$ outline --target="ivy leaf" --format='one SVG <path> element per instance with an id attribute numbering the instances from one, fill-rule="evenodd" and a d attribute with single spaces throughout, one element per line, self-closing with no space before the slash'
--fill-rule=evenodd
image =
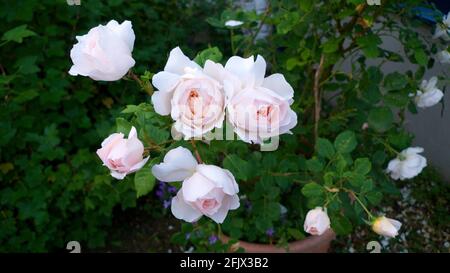
<path id="1" fill-rule="evenodd" d="M 134 179 L 134 183 L 136 191 L 137 198 L 138 198 L 150 192 L 153 188 L 155 184 L 155 178 L 152 174 L 150 168 L 146 167 L 144 167 L 136 173 Z"/>
<path id="2" fill-rule="evenodd" d="M 335 154 L 335 151 L 333 145 L 329 140 L 322 138 L 318 138 L 316 145 L 316 149 L 320 155 L 329 159 Z"/>
<path id="3" fill-rule="evenodd" d="M 341 153 L 349 153 L 353 151 L 356 148 L 357 144 L 356 137 L 353 131 L 344 131 L 337 136 L 335 140 L 334 145 L 337 151 Z"/>
<path id="4" fill-rule="evenodd" d="M 374 108 L 369 112 L 368 119 L 369 126 L 375 130 L 379 132 L 383 132 L 387 130 L 391 127 L 394 120 L 394 117 L 390 108 L 388 107 L 377 107 L 379 108 Z"/>

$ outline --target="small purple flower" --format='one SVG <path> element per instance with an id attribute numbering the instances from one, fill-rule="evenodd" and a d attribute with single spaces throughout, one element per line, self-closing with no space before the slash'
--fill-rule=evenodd
<path id="1" fill-rule="evenodd" d="M 173 186 L 168 186 L 168 192 L 172 194 L 173 194 L 177 192 L 177 188 Z"/>
<path id="2" fill-rule="evenodd" d="M 163 197 L 164 193 L 163 191 L 158 189 L 158 190 L 155 191 L 156 196 L 161 199 Z"/>
<path id="3" fill-rule="evenodd" d="M 165 187 L 166 187 L 166 183 L 160 182 L 158 185 L 158 189 L 162 191 L 164 191 Z"/>
<path id="4" fill-rule="evenodd" d="M 211 235 L 213 236 L 210 236 L 208 240 L 210 245 L 212 245 L 216 243 L 218 239 L 219 238 L 215 235 Z"/>
<path id="5" fill-rule="evenodd" d="M 164 200 L 163 203 L 164 208 L 168 209 L 167 208 L 171 205 L 171 200 Z"/>
<path id="6" fill-rule="evenodd" d="M 272 228 L 270 228 L 266 230 L 266 235 L 270 237 L 274 237 L 273 236 L 275 232 L 276 231 Z"/>

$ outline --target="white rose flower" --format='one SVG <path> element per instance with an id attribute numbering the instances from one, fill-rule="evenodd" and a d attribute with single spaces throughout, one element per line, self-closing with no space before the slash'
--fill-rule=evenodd
<path id="1" fill-rule="evenodd" d="M 437 53 L 436 57 L 440 63 L 445 64 L 450 64 L 450 52 L 448 50 L 444 50 Z"/>
<path id="2" fill-rule="evenodd" d="M 304 228 L 305 232 L 309 233 L 312 235 L 321 235 L 327 230 L 330 228 L 330 220 L 327 214 L 326 210 L 325 210 L 321 207 L 316 207 L 316 208 L 309 211 L 308 210 L 304 224 Z"/>
<path id="3" fill-rule="evenodd" d="M 266 63 L 263 57 L 258 55 L 255 61 L 253 56 L 245 59 L 237 56 L 230 57 L 225 66 L 225 71 L 221 76 L 223 80 L 225 92 L 227 96 L 227 116 L 235 131 L 242 140 L 249 143 L 261 143 L 266 139 L 286 133 L 291 133 L 290 130 L 297 125 L 297 114 L 289 107 L 293 102 L 294 90 L 286 80 L 283 75 L 278 73 L 265 77 Z"/>
<path id="4" fill-rule="evenodd" d="M 238 194 L 239 188 L 232 173 L 225 169 L 212 165 L 198 164 L 191 152 L 187 148 L 179 147 L 170 151 L 166 154 L 162 163 L 153 166 L 152 171 L 153 175 L 159 180 L 165 182 L 170 182 L 183 181 L 181 188 L 171 202 L 171 211 L 176 218 L 184 220 L 188 222 L 195 222 L 204 215 L 218 223 L 222 223 L 226 217 L 229 210 L 236 210 L 240 205 Z"/>
<path id="5" fill-rule="evenodd" d="M 153 85 L 158 89 L 152 96 L 152 102 L 157 113 L 161 115 L 170 115 L 175 122 L 174 129 L 178 132 L 184 135 L 186 139 L 194 137 L 201 136 L 215 128 L 221 128 L 224 118 L 225 100 L 222 85 L 218 80 L 213 77 L 217 72 L 218 67 L 212 62 L 208 60 L 205 64 L 204 69 L 184 55 L 180 48 L 177 47 L 170 52 L 169 58 L 163 71 L 158 73 L 153 76 L 152 81 Z"/>
<path id="6" fill-rule="evenodd" d="M 390 173 L 391 178 L 395 180 L 403 180 L 412 178 L 416 176 L 427 166 L 427 162 L 425 157 L 418 154 L 421 153 L 425 150 L 420 147 L 411 147 L 402 151 L 398 156 L 398 157 L 390 161 L 387 168 L 387 172 Z"/>
<path id="7" fill-rule="evenodd" d="M 73 47 L 70 53 L 73 65 L 69 71 L 69 74 L 74 76 L 78 75 L 87 76 L 95 80 L 108 81 L 116 81 L 123 77 L 135 63 L 132 57 L 132 53 L 135 37 L 130 21 L 125 21 L 121 24 L 112 19 L 106 26 L 100 25 L 91 29 L 86 35 L 80 36 L 75 36 L 78 42 Z"/>
<path id="8" fill-rule="evenodd" d="M 435 39 L 442 37 L 444 40 L 449 41 L 450 41 L 450 11 L 446 16 L 444 15 L 442 23 L 438 23 L 436 28 L 435 33 L 433 37 Z"/>
<path id="9" fill-rule="evenodd" d="M 380 216 L 382 217 L 379 217 L 373 222 L 372 227 L 373 231 L 380 235 L 382 235 L 388 237 L 393 237 L 397 236 L 402 224 L 398 221 L 397 220 L 388 218 L 384 216 Z"/>
<path id="10" fill-rule="evenodd" d="M 432 77 L 429 81 L 423 80 L 415 98 L 416 105 L 421 108 L 431 107 L 432 106 L 436 104 L 441 100 L 443 96 L 443 92 L 439 89 L 436 86 L 438 80 L 437 77 Z"/>
<path id="11" fill-rule="evenodd" d="M 230 27 L 236 27 L 241 25 L 244 23 L 241 21 L 233 20 L 229 20 L 225 22 L 225 26 Z"/>

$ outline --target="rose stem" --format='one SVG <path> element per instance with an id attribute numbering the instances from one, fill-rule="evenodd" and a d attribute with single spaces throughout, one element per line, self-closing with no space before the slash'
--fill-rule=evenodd
<path id="1" fill-rule="evenodd" d="M 203 164 L 203 162 L 198 151 L 197 147 L 195 143 L 195 140 L 193 139 L 191 139 L 191 143 L 194 149 L 194 152 L 197 159 L 198 163 Z"/>

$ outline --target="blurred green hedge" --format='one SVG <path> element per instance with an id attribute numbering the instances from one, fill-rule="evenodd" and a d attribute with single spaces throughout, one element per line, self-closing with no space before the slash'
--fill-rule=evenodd
<path id="1" fill-rule="evenodd" d="M 137 198 L 132 177 L 119 182 L 112 179 L 94 152 L 106 136 L 115 130 L 115 118 L 125 105 L 149 100 L 148 96 L 133 82 L 123 80 L 107 84 L 80 77 L 70 77 L 67 72 L 71 65 L 69 54 L 76 36 L 85 34 L 90 28 L 114 19 L 118 21 L 131 20 L 136 36 L 135 48 L 133 54 L 136 61 L 135 71 L 141 73 L 163 67 L 169 50 L 179 44 L 190 57 L 198 50 L 207 47 L 207 41 L 214 41 L 215 45 L 221 45 L 228 36 L 218 34 L 205 22 L 205 18 L 221 12 L 222 1 L 168 1 L 164 0 L 144 1 L 139 0 L 89 1 L 81 0 L 81 6 L 69 6 L 66 1 L 45 1 L 22 0 L 9 2 L 0 9 L 0 31 L 3 39 L 0 43 L 0 246 L 0 252 L 36 252 L 56 250 L 64 250 L 68 241 L 77 240 L 84 246 L 92 248 L 103 246 L 112 217 L 113 209 L 135 207 Z M 17 27 L 13 32 L 5 33 Z"/>

